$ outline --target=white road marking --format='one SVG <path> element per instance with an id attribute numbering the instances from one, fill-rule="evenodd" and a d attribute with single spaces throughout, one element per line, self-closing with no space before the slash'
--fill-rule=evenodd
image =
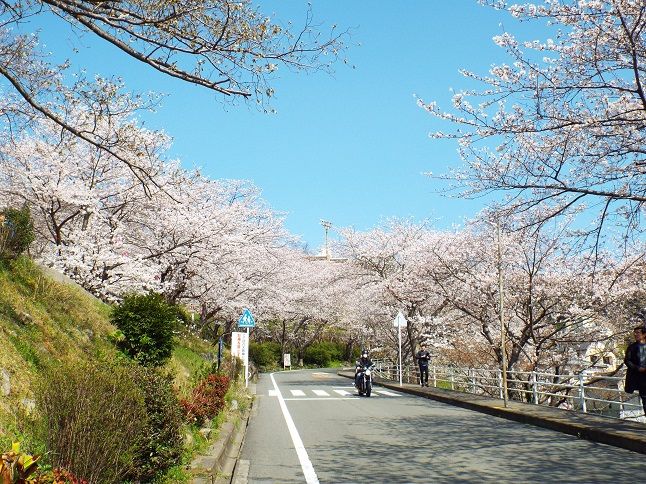
<path id="1" fill-rule="evenodd" d="M 402 395 L 394 393 L 388 391 L 380 390 L 377 392 L 382 395 L 390 396 L 395 397 L 399 397 Z"/>
<path id="2" fill-rule="evenodd" d="M 333 376 L 328 373 L 322 372 L 313 372 L 312 375 L 315 378 L 332 378 Z"/>
<path id="3" fill-rule="evenodd" d="M 325 390 L 313 389 L 312 391 L 317 397 L 307 397 L 305 392 L 302 390 L 290 390 L 292 396 L 297 398 L 282 398 L 286 401 L 307 400 L 344 400 L 357 398 L 360 396 L 354 392 L 354 387 L 346 387 L 348 388 L 352 388 L 352 392 L 342 389 L 333 389 L 332 391 L 340 397 L 329 396 L 331 395 Z M 381 396 L 400 397 L 403 395 L 384 390 L 376 390 L 372 389 L 372 396 L 377 397 Z M 270 389 L 267 395 L 274 397 L 279 395 L 278 390 Z"/>
<path id="4" fill-rule="evenodd" d="M 282 396 L 275 381 L 273 372 L 270 376 L 275 389 L 277 393 L 277 398 L 287 425 L 291 437 L 301 465 L 305 479 L 307 484 L 319 484 L 318 478 L 301 439 L 291 416 L 287 408 L 285 401 Z"/>

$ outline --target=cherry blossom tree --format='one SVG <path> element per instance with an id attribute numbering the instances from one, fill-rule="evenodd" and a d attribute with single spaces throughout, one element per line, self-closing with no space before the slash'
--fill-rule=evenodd
<path id="1" fill-rule="evenodd" d="M 383 290 L 383 286 L 361 273 L 357 271 L 358 267 L 347 263 L 345 282 L 347 288 L 340 295 L 338 302 L 342 309 L 342 317 L 340 322 L 346 330 L 348 342 L 351 346 L 369 350 L 373 358 L 389 359 L 393 361 L 397 360 L 398 342 L 398 335 L 392 324 L 394 318 L 392 298 Z"/>
<path id="2" fill-rule="evenodd" d="M 357 275 L 363 285 L 372 285 L 379 288 L 378 297 L 373 303 L 381 306 L 384 318 L 380 320 L 382 331 L 387 333 L 391 342 L 397 347 L 397 335 L 391 323 L 400 309 L 408 320 L 403 350 L 407 358 L 413 358 L 417 344 L 423 339 L 435 337 L 428 324 L 445 306 L 444 298 L 438 295 L 429 285 L 430 280 L 425 276 L 424 267 L 428 262 L 429 248 L 435 245 L 442 235 L 438 233 L 429 231 L 424 223 L 418 224 L 407 221 L 394 219 L 385 223 L 382 227 L 366 232 L 359 232 L 349 229 L 340 231 L 342 238 L 339 249 L 356 267 Z"/>
<path id="3" fill-rule="evenodd" d="M 199 255 L 191 260 L 185 273 L 193 274 L 185 283 L 185 289 L 180 299 L 198 307 L 201 323 L 212 335 L 231 332 L 233 325 L 245 307 L 255 311 L 260 294 L 269 290 L 272 275 L 277 271 L 282 263 L 282 250 L 293 239 L 284 229 L 282 216 L 275 214 L 260 197 L 259 190 L 253 185 L 231 181 L 222 193 L 223 198 L 202 213 L 200 222 L 208 234 L 203 243 Z M 219 182 L 211 182 L 213 188 L 223 189 Z"/>
<path id="4" fill-rule="evenodd" d="M 533 213 L 527 222 L 538 224 L 554 217 L 586 211 L 597 214 L 593 224 L 582 223 L 577 226 L 577 234 L 588 238 L 587 242 L 598 248 L 604 236 L 619 228 L 626 238 L 639 237 L 645 197 L 644 124 L 646 120 L 646 97 L 643 84 L 646 58 L 646 8 L 643 3 L 630 0 L 548 0 L 541 2 L 511 5 L 503 1 L 482 2 L 505 10 L 521 22 L 539 22 L 545 25 L 546 39 L 521 41 L 508 31 L 495 36 L 493 41 L 508 53 L 509 63 L 495 65 L 484 76 L 464 69 L 464 77 L 483 88 L 459 91 L 453 96 L 453 111 L 443 111 L 435 102 L 419 104 L 432 114 L 452 124 L 455 129 L 435 134 L 440 138 L 456 138 L 465 167 L 438 177 L 453 182 L 452 187 L 463 196 L 478 196 L 491 193 L 505 195 L 496 206 L 505 214 Z"/>
<path id="5" fill-rule="evenodd" d="M 591 270 L 593 258 L 587 253 L 581 253 L 579 246 L 562 242 L 568 226 L 544 226 L 540 231 L 522 227 L 525 221 L 519 221 L 516 227 L 505 225 L 499 243 L 490 224 L 475 221 L 465 229 L 452 232 L 437 232 L 421 224 L 398 223 L 361 233 L 350 230 L 342 231 L 344 244 L 356 277 L 373 291 L 360 293 L 373 308 L 373 314 L 382 314 L 379 324 L 381 340 L 395 346 L 396 339 L 391 322 L 397 309 L 405 309 L 411 326 L 406 334 L 409 347 L 418 339 L 430 339 L 439 361 L 458 362 L 469 365 L 502 366 L 498 253 L 500 248 L 504 285 L 504 321 L 506 333 L 507 369 L 562 372 L 573 369 L 580 345 L 595 343 L 608 352 L 615 350 L 625 328 L 614 315 L 626 310 L 626 304 L 640 293 L 641 287 L 630 287 L 642 260 L 637 255 L 631 260 L 615 260 L 611 254 L 604 254 L 604 263 L 596 273 Z"/>
<path id="6" fill-rule="evenodd" d="M 162 133 L 145 130 L 126 117 L 111 116 L 98 125 L 95 117 L 85 117 L 85 111 L 81 110 L 75 115 L 80 126 L 83 121 L 97 132 L 110 132 L 120 140 L 122 150 L 128 149 L 139 165 L 155 180 L 144 188 L 139 178 L 116 158 L 79 140 L 53 123 L 43 120 L 34 126 L 34 130 L 19 137 L 8 138 L 0 151 L 0 194 L 16 203 L 26 203 L 31 207 L 38 236 L 37 244 L 41 248 L 35 252 L 49 264 L 63 268 L 89 290 L 100 293 L 99 286 L 107 290 L 112 272 L 129 264 L 141 268 L 142 264 L 133 257 L 125 242 L 131 231 L 127 223 L 132 217 L 134 207 L 142 204 L 152 196 L 168 197 L 165 185 L 178 169 L 177 164 L 164 163 L 163 156 L 170 140 Z M 125 281 L 123 274 L 119 270 L 118 280 Z M 150 274 L 143 274 L 141 278 L 150 280 Z"/>
<path id="7" fill-rule="evenodd" d="M 600 357 L 612 354 L 623 338 L 623 325 L 614 315 L 625 303 L 628 295 L 634 293 L 628 282 L 632 276 L 625 271 L 631 264 L 615 261 L 607 253 L 606 264 L 595 273 L 591 269 L 594 258 L 564 244 L 561 233 L 566 227 L 549 231 L 544 226 L 541 231 L 508 228 L 501 237 L 504 304 L 503 320 L 506 334 L 505 342 L 507 370 L 547 372 L 553 374 L 569 374 L 593 367 L 597 361 L 581 360 L 583 348 L 594 346 Z M 502 367 L 500 307 L 500 295 L 498 283 L 498 242 L 489 224 L 476 224 L 451 239 L 447 238 L 433 250 L 443 264 L 434 265 L 428 273 L 448 302 L 447 309 L 441 316 L 449 330 L 453 330 L 452 347 L 442 353 L 446 360 L 473 366 Z M 522 392 L 528 385 L 518 381 L 529 379 L 529 375 L 515 374 L 509 389 Z"/>
<path id="8" fill-rule="evenodd" d="M 323 259 L 313 258 L 298 247 L 286 247 L 280 251 L 275 270 L 269 276 L 265 290 L 257 293 L 259 297 L 254 304 L 262 321 L 257 333 L 261 339 L 269 339 L 279 342 L 284 353 L 288 347 L 296 349 L 299 359 L 307 346 L 320 339 L 335 339 L 350 344 L 353 340 L 350 327 L 345 324 L 344 315 L 343 297 L 352 292 L 348 282 L 345 263 Z"/>
<path id="9" fill-rule="evenodd" d="M 4 162 L 0 168 L 0 192 L 8 198 L 27 203 L 36 215 L 40 248 L 39 256 L 46 263 L 61 269 L 99 297 L 110 299 L 120 298 L 124 292 L 153 289 L 164 293 L 170 302 L 183 302 L 193 298 L 204 304 L 206 315 L 217 313 L 222 307 L 208 295 L 218 295 L 230 304 L 234 294 L 248 291 L 250 286 L 241 282 L 262 278 L 263 260 L 272 248 L 284 244 L 288 237 L 282 225 L 282 217 L 274 213 L 260 197 L 259 190 L 248 182 L 209 180 L 197 173 L 183 170 L 177 162 L 164 159 L 169 140 L 161 133 L 147 131 L 126 118 L 119 124 L 111 117 L 111 125 L 105 127 L 131 143 L 154 179 L 145 191 L 134 173 L 113 157 L 98 149 L 90 147 L 48 121 L 40 124 L 38 134 L 26 135 L 5 146 L 1 152 Z"/>
<path id="10" fill-rule="evenodd" d="M 261 107 L 273 95 L 272 80 L 279 66 L 294 70 L 308 71 L 320 69 L 329 70 L 343 48 L 344 32 L 338 32 L 333 25 L 326 36 L 315 23 L 310 8 L 305 13 L 301 29 L 291 24 L 281 25 L 262 13 L 250 0 L 237 1 L 223 0 L 173 2 L 69 0 L 9 0 L 0 2 L 0 79 L 4 80 L 0 106 L 4 127 L 9 135 L 18 133 L 43 117 L 50 120 L 70 134 L 126 164 L 139 178 L 148 179 L 148 174 L 129 151 L 122 151 L 121 140 L 110 132 L 91 130 L 78 123 L 71 106 L 82 104 L 87 108 L 86 114 L 100 119 L 124 112 L 108 109 L 115 91 L 105 87 L 114 84 L 87 80 L 82 75 L 66 76 L 65 72 L 72 66 L 69 61 L 56 65 L 39 42 L 36 24 L 41 17 L 68 24 L 76 35 L 107 43 L 118 53 L 165 75 L 209 89 L 224 97 L 255 99 Z"/>

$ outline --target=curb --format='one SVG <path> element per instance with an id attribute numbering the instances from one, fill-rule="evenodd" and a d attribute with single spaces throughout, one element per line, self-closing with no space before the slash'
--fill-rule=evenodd
<path id="1" fill-rule="evenodd" d="M 406 384 L 402 386 L 380 378 L 375 378 L 375 383 L 387 388 L 475 411 L 568 434 L 591 441 L 618 447 L 646 455 L 646 428 L 644 424 L 583 413 L 579 413 L 557 408 L 510 401 L 508 407 L 504 407 L 501 400 L 493 398 L 455 391 L 427 387 L 422 389 L 412 385 Z M 350 372 L 338 371 L 337 375 L 352 379 L 354 374 Z"/>
<path id="2" fill-rule="evenodd" d="M 229 483 L 238 458 L 253 406 L 253 398 L 250 405 L 240 420 L 237 425 L 230 421 L 223 424 L 221 428 L 217 439 L 209 448 L 207 454 L 198 456 L 191 462 L 190 471 L 194 476 L 189 483 L 194 484 L 218 484 Z"/>

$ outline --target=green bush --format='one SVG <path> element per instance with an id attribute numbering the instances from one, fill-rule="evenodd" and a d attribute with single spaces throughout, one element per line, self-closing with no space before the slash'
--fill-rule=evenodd
<path id="1" fill-rule="evenodd" d="M 318 342 L 320 343 L 315 343 L 306 348 L 303 356 L 303 360 L 306 365 L 315 365 L 321 367 L 327 367 L 334 361 L 339 361 L 342 359 L 344 350 L 343 346 L 334 342 Z"/>
<path id="2" fill-rule="evenodd" d="M 123 340 L 119 342 L 119 347 L 127 354 L 145 366 L 161 366 L 171 357 L 173 346 L 173 333 L 177 320 L 177 311 L 176 307 L 167 303 L 161 295 L 152 292 L 145 295 L 127 295 L 121 304 L 114 308 L 111 318 L 112 323 L 123 333 Z"/>
<path id="3" fill-rule="evenodd" d="M 279 343 L 269 341 L 267 342 L 250 342 L 249 347 L 249 357 L 261 371 L 275 367 L 280 363 L 282 358 L 281 351 L 281 347 Z"/>
<path id="4" fill-rule="evenodd" d="M 15 258 L 26 251 L 31 243 L 34 239 L 34 231 L 29 208 L 25 206 L 21 209 L 8 208 L 0 211 L 0 257 L 11 258 Z"/>
<path id="5" fill-rule="evenodd" d="M 183 417 L 179 401 L 172 385 L 173 381 L 172 376 L 163 374 L 157 369 L 138 366 L 134 370 L 133 374 L 135 381 L 143 392 L 147 416 L 142 441 L 135 456 L 133 468 L 126 476 L 127 480 L 135 482 L 148 482 L 179 462 L 183 448 L 182 426 L 183 422 Z"/>
<path id="6" fill-rule="evenodd" d="M 131 470 L 146 428 L 146 410 L 143 392 L 135 383 L 129 369 L 119 366 L 77 361 L 59 363 L 46 369 L 36 393 L 37 405 L 44 418 L 44 438 L 54 466 L 64 467 L 90 483 L 104 484 L 123 482 L 123 478 Z"/>

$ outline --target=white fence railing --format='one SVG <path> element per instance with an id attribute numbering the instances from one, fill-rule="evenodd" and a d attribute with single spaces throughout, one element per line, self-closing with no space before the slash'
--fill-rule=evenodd
<path id="1" fill-rule="evenodd" d="M 508 397 L 513 400 L 608 416 L 623 419 L 646 421 L 639 397 L 625 393 L 623 389 L 624 377 L 599 376 L 591 373 L 569 374 L 556 374 L 537 372 L 509 371 L 507 375 Z M 503 399 L 502 373 L 500 369 L 473 368 L 429 365 L 429 385 L 439 387 Z M 399 381 L 398 366 L 390 362 L 375 360 L 375 371 L 377 376 L 388 380 Z M 418 367 L 408 365 L 403 367 L 402 378 L 403 383 L 420 384 Z"/>

